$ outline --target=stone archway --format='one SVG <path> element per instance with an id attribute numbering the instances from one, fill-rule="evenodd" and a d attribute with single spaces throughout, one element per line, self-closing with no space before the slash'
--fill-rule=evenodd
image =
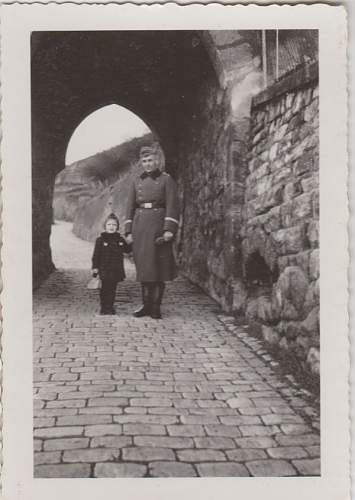
<path id="1" fill-rule="evenodd" d="M 102 106 L 115 103 L 123 106 L 140 116 L 157 135 L 166 155 L 167 170 L 174 175 L 179 184 L 183 210 L 183 225 L 179 247 L 183 272 L 193 281 L 199 284 L 227 310 L 243 310 L 245 297 L 242 279 L 241 248 L 242 209 L 244 202 L 244 182 L 247 171 L 247 151 L 251 98 L 260 88 L 260 70 L 258 66 L 259 37 L 256 31 L 146 31 L 124 32 L 36 32 L 32 34 L 32 101 L 33 269 L 34 285 L 38 284 L 53 268 L 48 241 L 52 216 L 52 201 L 54 177 L 63 167 L 65 150 L 72 132 L 85 116 Z"/>
<path id="2" fill-rule="evenodd" d="M 181 130 L 200 82 L 216 78 L 209 57 L 195 32 L 160 31 L 162 32 L 36 32 L 32 34 L 32 158 L 33 212 L 33 268 L 35 285 L 50 272 L 52 266 L 48 241 L 52 216 L 51 205 L 55 175 L 63 168 L 66 146 L 72 133 L 83 118 L 100 107 L 113 103 L 122 105 L 142 118 L 159 138 L 167 157 L 167 169 L 174 173 L 176 168 Z"/>

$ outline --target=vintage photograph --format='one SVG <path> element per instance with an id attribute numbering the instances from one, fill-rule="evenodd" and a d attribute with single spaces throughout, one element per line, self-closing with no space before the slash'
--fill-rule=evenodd
<path id="1" fill-rule="evenodd" d="M 2 495 L 10 500 L 98 500 L 175 500 L 201 498 L 208 500 L 316 500 L 350 499 L 349 357 L 347 99 L 347 21 L 345 8 L 321 5 L 159 5 L 50 3 L 2 5 L 1 30 L 1 137 L 2 203 L 1 290 L 3 387 L 2 398 Z"/>
<path id="2" fill-rule="evenodd" d="M 280 29 L 276 29 L 31 31 L 32 280 L 33 290 L 33 449 L 34 478 L 160 478 L 321 476 L 320 445 L 320 357 L 319 175 L 319 29 Z"/>

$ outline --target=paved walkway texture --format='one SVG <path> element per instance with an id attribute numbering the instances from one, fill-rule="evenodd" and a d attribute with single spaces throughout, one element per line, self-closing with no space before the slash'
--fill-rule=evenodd
<path id="1" fill-rule="evenodd" d="M 247 335 L 248 328 L 234 325 L 233 319 L 221 313 L 216 303 L 182 277 L 167 285 L 162 320 L 132 317 L 131 312 L 139 303 L 140 285 L 129 279 L 118 286 L 116 301 L 118 316 L 98 316 L 98 293 L 85 288 L 91 273 L 84 269 L 61 269 L 52 274 L 34 296 L 34 441 L 36 477 L 179 477 L 216 476 L 287 476 L 320 474 L 319 447 L 319 417 L 307 401 L 306 393 L 295 388 L 276 371 L 276 365 L 263 349 L 261 343 Z M 89 268 L 92 244 L 82 242 L 75 248 L 75 237 L 68 232 L 66 243 L 81 252 L 81 259 L 73 254 L 73 262 L 87 260 Z M 62 263 L 69 265 L 67 248 Z M 129 277 L 133 275 L 132 265 L 128 263 Z M 60 261 L 60 251 L 56 250 L 57 266 Z"/>

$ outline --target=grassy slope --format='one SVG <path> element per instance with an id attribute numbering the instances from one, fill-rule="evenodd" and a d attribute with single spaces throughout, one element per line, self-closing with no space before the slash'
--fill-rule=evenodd
<path id="1" fill-rule="evenodd" d="M 137 160 L 140 148 L 144 145 L 151 143 L 154 139 L 152 134 L 147 134 L 141 137 L 133 139 L 110 149 L 74 163 L 63 170 L 57 177 L 55 186 L 53 202 L 54 214 L 55 219 L 71 221 L 75 220 L 77 210 L 82 211 L 83 205 L 87 204 L 90 200 L 97 196 L 99 200 L 107 196 L 107 187 L 113 184 L 120 179 L 125 177 Z"/>

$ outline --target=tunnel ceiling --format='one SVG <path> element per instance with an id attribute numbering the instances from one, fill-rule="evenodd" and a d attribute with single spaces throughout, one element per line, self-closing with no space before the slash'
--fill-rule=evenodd
<path id="1" fill-rule="evenodd" d="M 32 32 L 32 121 L 33 159 L 46 156 L 55 163 L 63 163 L 67 145 L 73 131 L 87 115 L 103 106 L 114 103 L 124 106 L 132 111 L 145 121 L 158 136 L 168 157 L 174 157 L 178 134 L 184 120 L 191 113 L 194 97 L 201 83 L 210 78 L 216 78 L 211 62 L 198 32 L 186 31 L 118 31 L 110 32 Z"/>

